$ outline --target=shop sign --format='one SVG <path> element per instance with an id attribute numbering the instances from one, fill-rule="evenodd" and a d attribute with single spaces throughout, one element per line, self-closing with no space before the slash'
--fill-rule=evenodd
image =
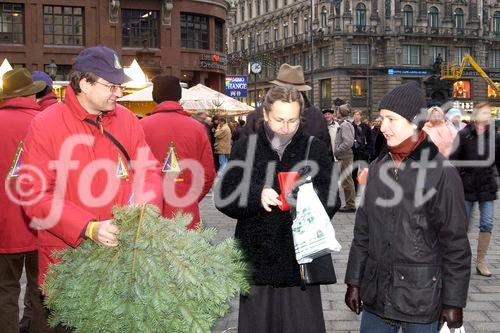
<path id="1" fill-rule="evenodd" d="M 206 69 L 226 70 L 226 57 L 224 56 L 220 56 L 216 54 L 201 54 L 200 57 L 200 67 Z"/>
<path id="2" fill-rule="evenodd" d="M 387 74 L 390 75 L 428 75 L 429 73 L 429 71 L 428 70 L 416 69 L 395 69 L 391 68 L 387 70 Z"/>
<path id="3" fill-rule="evenodd" d="M 238 98 L 247 97 L 248 85 L 248 75 L 226 75 L 225 80 L 226 95 L 234 98 L 234 97 Z"/>

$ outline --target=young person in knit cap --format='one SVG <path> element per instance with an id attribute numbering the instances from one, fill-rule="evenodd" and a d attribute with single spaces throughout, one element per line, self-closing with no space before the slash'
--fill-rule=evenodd
<path id="1" fill-rule="evenodd" d="M 345 298 L 347 306 L 358 314 L 363 310 L 360 333 L 381 333 L 398 331 L 415 333 L 422 332 L 438 333 L 440 323 L 447 321 L 449 328 L 459 328 L 462 324 L 470 276 L 471 251 L 466 231 L 466 216 L 460 178 L 456 169 L 452 167 L 417 124 L 421 110 L 425 111 L 425 102 L 420 85 L 414 81 L 397 87 L 382 98 L 378 104 L 382 121 L 381 130 L 387 140 L 387 147 L 369 167 L 364 203 L 357 211 L 353 239 L 348 262 L 345 281 L 348 286 Z"/>
<path id="2" fill-rule="evenodd" d="M 45 89 L 38 93 L 36 95 L 37 102 L 40 106 L 42 110 L 44 110 L 53 104 L 57 103 L 58 99 L 56 95 L 53 90 L 53 82 L 49 75 L 44 72 L 40 71 L 35 71 L 31 74 L 34 81 L 42 81 L 46 83 Z"/>
<path id="3" fill-rule="evenodd" d="M 204 125 L 192 118 L 190 114 L 183 109 L 179 102 L 182 97 L 182 90 L 179 79 L 173 76 L 158 76 L 153 79 L 153 100 L 158 104 L 149 115 L 141 120 L 147 141 L 154 155 L 162 164 L 162 169 L 164 180 L 175 193 L 170 195 L 165 194 L 163 205 L 163 215 L 168 218 L 173 218 L 179 210 L 192 216 L 192 221 L 187 227 L 191 229 L 196 228 L 200 221 L 199 203 L 209 191 L 215 178 L 215 170 L 211 145 Z M 183 160 L 193 160 L 198 162 L 201 167 L 197 169 L 185 168 Z"/>

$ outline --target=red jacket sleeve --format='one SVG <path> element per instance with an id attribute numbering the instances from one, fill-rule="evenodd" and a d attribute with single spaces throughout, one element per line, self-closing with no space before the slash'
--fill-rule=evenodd
<path id="1" fill-rule="evenodd" d="M 60 190 L 56 189 L 56 170 L 49 168 L 49 162 L 58 160 L 58 153 L 51 139 L 50 130 L 37 122 L 38 118 L 34 118 L 25 141 L 20 172 L 20 180 L 22 191 L 23 206 L 27 215 L 39 223 L 39 227 L 46 230 L 62 240 L 70 246 L 77 247 L 82 240 L 82 235 L 89 221 L 95 219 L 95 215 L 66 199 L 65 192 L 65 187 Z"/>

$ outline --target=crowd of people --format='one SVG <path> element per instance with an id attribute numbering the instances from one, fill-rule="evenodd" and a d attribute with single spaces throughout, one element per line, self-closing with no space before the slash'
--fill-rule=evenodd
<path id="1" fill-rule="evenodd" d="M 123 94 L 123 83 L 128 81 L 115 50 L 101 46 L 84 49 L 75 60 L 64 100 L 59 103 L 52 89 L 52 80 L 43 72 L 15 69 L 4 74 L 0 101 L 0 144 L 6 157 L 0 161 L 0 172 L 6 183 L 0 190 L 0 324 L 3 332 L 71 332 L 71 327 L 48 327 L 50 312 L 43 304 L 42 286 L 48 266 L 57 263 L 53 251 L 78 247 L 85 238 L 105 247 L 119 246 L 119 227 L 113 224 L 112 206 L 149 203 L 157 206 L 162 215 L 172 219 L 181 211 L 193 217 L 186 229 L 195 230 L 202 220 L 198 204 L 212 189 L 216 208 L 237 221 L 235 235 L 247 260 L 252 288 L 248 295 L 240 295 L 239 332 L 326 332 L 319 284 L 303 286 L 303 273 L 296 260 L 292 230 L 293 212 L 284 210 L 278 173 L 293 171 L 306 160 L 312 166 L 300 172 L 312 178 L 312 183 L 330 219 L 338 212 L 355 213 L 355 223 L 345 279 L 347 307 L 361 316 L 361 333 L 384 333 L 402 329 L 404 333 L 437 332 L 444 321 L 453 329 L 462 325 L 470 277 L 472 253 L 467 234 L 474 205 L 478 203 L 480 214 L 476 272 L 485 277 L 492 275 L 485 260 L 492 237 L 499 159 L 499 136 L 492 127 L 491 108 L 487 103 L 477 104 L 468 124 L 462 122 L 460 109 L 434 107 L 428 109 L 419 82 L 404 83 L 386 94 L 378 103 L 379 117 L 368 124 L 363 118 L 363 113 L 347 104 L 319 110 L 308 100 L 306 92 L 312 88 L 305 83 L 302 67 L 283 64 L 262 103 L 243 120 L 231 121 L 221 115 L 210 116 L 205 112 L 187 113 L 180 103 L 182 92 L 178 77 L 162 75 L 153 78 L 153 98 L 157 105 L 143 120 L 116 102 Z M 19 324 L 20 277 L 25 268 L 27 279 L 24 317 Z M 343 191 L 344 205 L 339 202 Z"/>

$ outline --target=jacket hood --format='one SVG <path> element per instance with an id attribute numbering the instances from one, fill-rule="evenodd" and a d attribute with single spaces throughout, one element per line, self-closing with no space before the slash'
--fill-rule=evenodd
<path id="1" fill-rule="evenodd" d="M 151 115 L 156 113 L 167 112 L 175 112 L 191 117 L 190 113 L 189 113 L 183 109 L 181 105 L 177 102 L 173 101 L 165 101 L 161 103 L 156 105 L 156 107 L 147 115 Z"/>
<path id="2" fill-rule="evenodd" d="M 14 97 L 16 98 L 12 98 L 4 100 L 0 105 L 0 109 L 31 109 L 37 111 L 41 111 L 40 107 L 33 98 L 23 97 Z"/>

